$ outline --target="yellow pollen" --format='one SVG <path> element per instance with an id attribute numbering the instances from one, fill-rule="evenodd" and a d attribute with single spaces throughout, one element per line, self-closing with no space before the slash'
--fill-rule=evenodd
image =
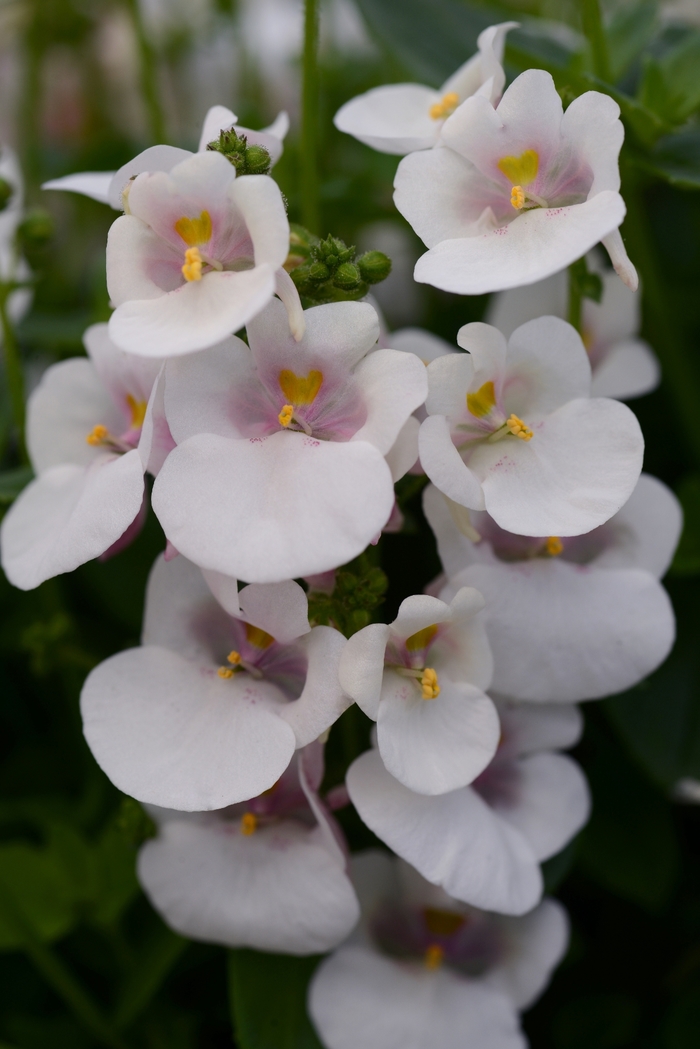
<path id="1" fill-rule="evenodd" d="M 511 196 L 510 200 L 513 207 L 518 210 L 522 209 L 524 207 L 526 199 L 525 193 L 521 186 L 514 186 L 511 191 Z"/>
<path id="2" fill-rule="evenodd" d="M 220 666 L 217 671 L 218 676 L 223 679 L 230 679 L 234 675 L 234 671 L 233 667 Z"/>
<path id="3" fill-rule="evenodd" d="M 451 115 L 457 107 L 459 103 L 459 97 L 457 93 L 453 92 L 448 92 L 443 97 L 440 102 L 431 105 L 429 112 L 430 117 L 435 120 L 439 120 L 444 119 Z"/>
<path id="4" fill-rule="evenodd" d="M 174 225 L 175 230 L 186 244 L 190 247 L 207 243 L 211 239 L 212 233 L 212 224 L 210 214 L 206 211 L 202 211 L 199 218 L 192 218 L 184 216 L 177 220 Z"/>
<path id="5" fill-rule="evenodd" d="M 440 688 L 438 682 L 438 677 L 436 671 L 431 668 L 426 667 L 420 680 L 422 691 L 422 698 L 426 700 L 436 699 L 440 692 Z"/>
<path id="6" fill-rule="evenodd" d="M 562 540 L 557 536 L 551 536 L 546 539 L 545 548 L 547 554 L 553 557 L 559 556 L 564 551 L 564 546 Z"/>
<path id="7" fill-rule="evenodd" d="M 92 446 L 97 446 L 103 443 L 108 436 L 109 431 L 106 426 L 99 424 L 94 426 L 93 430 L 86 437 L 86 442 Z"/>
<path id="8" fill-rule="evenodd" d="M 293 405 L 285 404 L 278 416 L 279 423 L 284 427 L 288 427 L 292 423 L 294 412 Z"/>
<path id="9" fill-rule="evenodd" d="M 491 381 L 487 381 L 475 392 L 467 394 L 466 399 L 468 411 L 477 418 L 482 418 L 489 414 L 496 402 L 494 383 Z"/>
<path id="10" fill-rule="evenodd" d="M 418 631 L 406 639 L 405 646 L 408 651 L 419 651 L 424 650 L 428 646 L 435 636 L 438 629 L 437 625 L 433 624 Z"/>
<path id="11" fill-rule="evenodd" d="M 228 654 L 227 659 L 229 663 L 235 666 L 241 662 L 241 657 L 240 653 L 235 650 L 233 650 Z"/>
<path id="12" fill-rule="evenodd" d="M 518 417 L 514 414 L 511 414 L 506 423 L 510 433 L 522 440 L 527 441 L 531 440 L 534 434 L 532 430 Z"/>
<path id="13" fill-rule="evenodd" d="M 138 401 L 128 393 L 126 399 L 131 412 L 131 425 L 133 429 L 140 429 L 143 424 L 147 408 L 147 402 L 142 400 Z"/>
<path id="14" fill-rule="evenodd" d="M 523 152 L 519 157 L 513 156 L 502 157 L 497 164 L 498 169 L 506 176 L 514 187 L 519 188 L 530 185 L 537 178 L 539 167 L 539 157 L 535 150 L 530 149 Z"/>
<path id="15" fill-rule="evenodd" d="M 202 268 L 203 262 L 199 249 L 195 246 L 187 249 L 185 253 L 185 262 L 182 267 L 182 273 L 186 281 L 190 282 L 202 280 Z"/>
<path id="16" fill-rule="evenodd" d="M 323 382 L 323 373 L 318 370 L 312 370 L 305 376 L 296 375 L 293 371 L 285 369 L 279 372 L 279 385 L 286 398 L 293 406 L 303 406 L 313 403 Z"/>
<path id="17" fill-rule="evenodd" d="M 258 821 L 256 815 L 250 812 L 247 812 L 242 816 L 240 826 L 241 834 L 245 836 L 250 836 L 256 832 Z"/>
<path id="18" fill-rule="evenodd" d="M 444 950 L 439 944 L 430 944 L 425 951 L 424 960 L 425 967 L 430 971 L 434 971 L 440 968 L 444 958 Z"/>
<path id="19" fill-rule="evenodd" d="M 250 644 L 259 649 L 267 649 L 275 640 L 273 636 L 263 630 L 246 622 L 245 627 L 246 638 Z"/>

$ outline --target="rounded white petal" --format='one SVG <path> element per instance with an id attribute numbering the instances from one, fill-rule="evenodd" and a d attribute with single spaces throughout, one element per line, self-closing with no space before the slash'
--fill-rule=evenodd
<path id="1" fill-rule="evenodd" d="M 473 168 L 460 156 L 450 149 L 436 149 L 411 153 L 400 162 L 394 181 L 394 204 L 428 248 L 433 248 L 452 237 L 470 238 L 474 234 L 482 212 L 480 205 L 473 203 L 475 175 Z"/>
<path id="2" fill-rule="evenodd" d="M 580 335 L 571 325 L 555 316 L 544 316 L 524 323 L 514 331 L 508 342 L 506 406 L 506 412 L 513 410 L 534 422 L 572 399 L 591 396 L 591 370 L 587 354 Z"/>
<path id="3" fill-rule="evenodd" d="M 504 741 L 519 755 L 545 750 L 555 750 L 566 749 L 575 745 L 581 737 L 584 725 L 581 711 L 577 706 L 561 703 L 549 703 L 542 705 L 525 702 L 509 701 L 511 702 L 499 702 L 498 707 Z"/>
<path id="4" fill-rule="evenodd" d="M 286 644 L 309 632 L 311 628 L 308 619 L 308 601 L 306 593 L 298 583 L 290 579 L 279 583 L 263 584 L 252 584 L 243 588 L 238 595 L 242 618 L 253 625 L 267 632 L 279 642 Z"/>
<path id="5" fill-rule="evenodd" d="M 87 196 L 102 203 L 111 204 L 110 195 L 110 186 L 115 172 L 85 172 L 70 175 L 50 180 L 42 184 L 41 189 L 46 190 L 56 190 L 73 192 Z"/>
<path id="6" fill-rule="evenodd" d="M 284 820 L 244 837 L 236 827 L 219 821 L 206 825 L 174 819 L 164 825 L 157 839 L 147 842 L 139 852 L 138 877 L 154 907 L 172 928 L 190 938 L 236 947 L 245 947 L 300 955 L 324 952 L 334 947 L 351 931 L 359 915 L 359 906 L 347 875 L 324 846 L 318 834 L 294 820 Z"/>
<path id="7" fill-rule="evenodd" d="M 458 575 L 458 582 L 475 586 L 486 596 L 487 630 L 494 657 L 493 690 L 500 694 L 526 700 L 569 702 L 598 698 L 628 689 L 652 672 L 667 657 L 675 638 L 675 623 L 672 606 L 662 586 L 647 572 L 634 569 L 602 570 L 552 560 L 495 566 L 474 564 Z"/>
<path id="8" fill-rule="evenodd" d="M 642 568 L 661 578 L 669 567 L 681 534 L 683 523 L 683 511 L 677 497 L 663 482 L 648 474 L 642 474 L 633 493 L 619 512 L 609 523 L 606 530 L 608 540 L 602 552 L 594 562 L 597 568 Z"/>
<path id="9" fill-rule="evenodd" d="M 231 391 L 254 378 L 253 362 L 250 350 L 241 339 L 231 336 L 218 344 L 195 354 L 188 354 L 168 360 L 165 369 L 165 408 L 168 424 L 175 440 L 178 444 L 201 432 L 214 433 L 226 437 L 239 437 L 240 433 L 232 418 L 231 407 Z"/>
<path id="10" fill-rule="evenodd" d="M 341 656 L 339 667 L 339 679 L 343 689 L 361 708 L 371 719 L 376 720 L 383 680 L 385 651 L 390 635 L 390 628 L 384 624 L 371 624 L 352 635 L 348 640 Z"/>
<path id="11" fill-rule="evenodd" d="M 394 332 L 387 336 L 387 340 L 394 349 L 412 353 L 422 360 L 426 365 L 438 357 L 457 352 L 457 348 L 441 338 L 426 330 L 418 328 L 407 327 Z"/>
<path id="12" fill-rule="evenodd" d="M 485 555 L 488 559 L 488 547 L 483 544 L 476 544 L 459 529 L 452 512 L 448 500 L 432 483 L 425 488 L 423 498 L 423 509 L 436 539 L 439 556 L 448 578 L 452 578 L 470 564 L 481 561 Z"/>
<path id="13" fill-rule="evenodd" d="M 447 419 L 442 415 L 433 415 L 424 420 L 419 431 L 419 449 L 421 465 L 433 484 L 445 495 L 460 505 L 477 510 L 482 510 L 485 506 L 485 495 L 480 480 L 472 470 L 465 464 L 453 443 Z"/>
<path id="14" fill-rule="evenodd" d="M 425 594 L 414 594 L 404 599 L 399 607 L 396 618 L 391 625 L 392 633 L 403 641 L 419 631 L 436 623 L 441 623 L 451 618 L 451 610 L 448 604 L 433 596 Z"/>
<path id="15" fill-rule="evenodd" d="M 476 236 L 459 235 L 459 230 L 453 227 L 450 238 L 432 239 L 435 246 L 418 260 L 414 273 L 415 280 L 458 294 L 476 295 L 532 283 L 548 276 L 575 261 L 620 225 L 625 215 L 624 202 L 617 192 L 605 190 L 581 204 L 551 209 L 538 208 L 521 214 L 507 225 Z M 456 194 L 460 188 L 451 180 L 450 185 Z"/>
<path id="16" fill-rule="evenodd" d="M 554 969 L 562 959 L 567 949 L 569 937 L 569 924 L 566 912 L 556 899 L 546 898 L 530 914 L 515 918 L 503 918 L 499 920 L 500 931 L 507 945 L 505 955 L 498 965 L 483 975 L 480 982 L 505 994 L 519 1010 L 527 1009 L 540 995 L 547 985 Z"/>
<path id="17" fill-rule="evenodd" d="M 487 307 L 485 319 L 489 324 L 494 326 L 509 338 L 516 329 L 528 321 L 547 315 L 565 318 L 567 311 L 568 289 L 568 274 L 565 269 L 545 279 L 534 284 L 512 288 L 492 296 Z M 586 312 L 590 300 L 586 300 L 583 311 Z"/>
<path id="18" fill-rule="evenodd" d="M 215 105 L 210 107 L 205 116 L 198 146 L 198 152 L 204 152 L 209 143 L 218 139 L 221 131 L 230 129 L 236 122 L 238 118 L 229 108 L 221 105 Z"/>
<path id="19" fill-rule="evenodd" d="M 661 378 L 661 371 L 659 362 L 652 350 L 646 343 L 638 339 L 628 339 L 613 346 L 597 366 L 593 374 L 592 395 L 598 397 L 613 397 L 621 399 L 628 399 L 649 393 L 657 387 Z"/>
<path id="20" fill-rule="evenodd" d="M 410 416 L 401 429 L 394 443 L 384 457 L 391 471 L 392 478 L 394 482 L 400 479 L 414 466 L 418 459 L 418 437 L 420 426 L 419 420 L 414 416 Z"/>
<path id="21" fill-rule="evenodd" d="M 88 468 L 72 465 L 63 465 L 50 468 L 26 487 L 6 514 L 0 527 L 0 541 L 3 569 L 12 584 L 24 590 L 32 589 L 49 578 L 70 571 L 108 550 L 124 533 L 137 516 L 142 505 L 144 488 L 143 465 L 138 452 L 134 450 L 120 457 L 105 457 Z"/>
<path id="22" fill-rule="evenodd" d="M 209 642 L 210 637 L 222 636 L 222 644 L 225 645 L 225 630 L 229 621 L 227 615 L 214 599 L 211 590 L 200 569 L 181 555 L 167 561 L 162 554 L 154 562 L 147 582 L 142 638 L 142 644 L 166 648 L 189 660 L 215 665 Z M 221 652 L 222 659 L 227 652 Z"/>
<path id="23" fill-rule="evenodd" d="M 156 379 L 162 367 L 162 361 L 141 358 L 125 353 L 110 340 L 107 323 L 98 323 L 87 328 L 83 336 L 84 345 L 100 379 L 116 403 L 121 405 L 126 417 L 131 416 L 132 406 L 127 398 L 148 403 Z"/>
<path id="24" fill-rule="evenodd" d="M 620 178 L 618 158 L 624 137 L 624 131 L 620 118 L 620 107 L 609 95 L 595 91 L 588 91 L 574 99 L 565 111 L 561 123 L 562 136 L 573 146 L 574 151 L 586 161 L 593 173 L 593 180 L 588 196 L 592 196 L 603 190 L 619 191 L 620 187 Z"/>
<path id="25" fill-rule="evenodd" d="M 267 438 L 232 441 L 205 433 L 189 439 L 171 453 L 158 476 L 153 493 L 153 505 L 167 535 L 176 548 L 200 566 L 253 582 L 272 582 L 319 573 L 344 564 L 360 553 L 381 529 L 390 515 L 395 495 L 387 463 L 374 446 L 364 442 L 335 443 L 318 441 L 296 432 L 278 432 Z"/>
<path id="26" fill-rule="evenodd" d="M 349 767 L 346 782 L 351 799 L 363 821 L 375 834 L 430 882 L 440 885 L 455 898 L 481 908 L 509 914 L 524 914 L 537 903 L 543 890 L 541 872 L 529 845 L 520 833 L 491 809 L 471 787 L 432 797 L 414 793 L 393 778 L 384 766 L 378 751 L 367 751 Z"/>
<path id="27" fill-rule="evenodd" d="M 148 148 L 120 168 L 111 178 L 108 190 L 109 203 L 116 210 L 123 210 L 124 206 L 122 195 L 123 191 L 131 179 L 142 173 L 163 172 L 168 173 L 178 164 L 192 157 L 192 152 L 168 145 L 156 145 Z"/>
<path id="28" fill-rule="evenodd" d="M 306 746 L 326 731 L 351 704 L 350 698 L 344 694 L 339 681 L 339 662 L 346 643 L 345 637 L 332 627 L 316 626 L 304 639 L 308 665 L 304 688 L 299 698 L 285 706 L 280 714 L 294 731 L 297 747 Z"/>
<path id="29" fill-rule="evenodd" d="M 463 417 L 466 406 L 466 394 L 474 379 L 475 364 L 472 354 L 454 352 L 454 354 L 442 355 L 433 360 L 427 368 L 429 390 L 426 402 L 426 411 L 431 415 L 443 415 L 449 417 Z M 460 329 L 460 334 L 465 333 L 465 328 L 476 329 L 477 325 L 468 325 Z M 486 326 L 478 325 L 479 332 Z"/>
<path id="30" fill-rule="evenodd" d="M 266 264 L 275 270 L 282 266 L 289 252 L 289 226 L 284 201 L 278 185 L 271 177 L 263 175 L 250 175 L 236 179 L 231 185 L 229 191 L 230 198 L 241 213 L 253 244 L 255 265 Z"/>
<path id="31" fill-rule="evenodd" d="M 278 715 L 285 704 L 280 691 L 264 681 L 219 678 L 213 668 L 206 670 L 169 650 L 153 647 L 144 647 L 119 653 L 100 664 L 88 675 L 80 698 L 85 737 L 99 765 L 119 789 L 143 802 L 188 811 L 216 809 L 254 797 L 271 787 L 286 769 L 296 748 L 293 731 Z"/>
<path id="32" fill-rule="evenodd" d="M 392 349 L 380 348 L 369 354 L 359 363 L 354 372 L 367 413 L 365 424 L 352 437 L 352 441 L 367 441 L 377 447 L 384 456 L 390 451 L 402 428 L 413 411 L 423 404 L 428 392 L 428 383 L 425 366 L 415 356 Z"/>
<path id="33" fill-rule="evenodd" d="M 107 268 L 107 283 L 110 299 L 117 307 L 132 300 L 158 299 L 166 294 L 163 288 L 151 278 L 148 265 L 171 257 L 172 251 L 144 222 L 132 215 L 122 215 L 114 221 L 108 233 L 106 262 Z M 168 352 L 164 349 L 160 355 L 165 357 Z"/>
<path id="34" fill-rule="evenodd" d="M 486 987 L 471 982 L 444 969 L 431 973 L 420 965 L 405 966 L 367 947 L 347 946 L 341 948 L 322 963 L 312 979 L 309 994 L 309 1011 L 326 1049 L 438 1049 L 526 1049 L 527 1042 L 520 1031 L 516 1012 L 506 997 Z"/>
<path id="35" fill-rule="evenodd" d="M 310 359 L 340 364 L 349 369 L 355 366 L 375 345 L 379 336 L 379 320 L 375 309 L 368 302 L 345 302 L 325 304 L 304 311 L 305 329 L 302 339 L 296 340 L 290 331 L 287 313 L 281 303 L 274 300 L 246 327 L 254 361 L 262 362 L 273 347 L 282 359 L 283 354 L 291 370 L 304 369 Z"/>
<path id="36" fill-rule="evenodd" d="M 387 85 L 375 88 L 350 100 L 339 109 L 334 118 L 334 124 L 341 131 L 351 135 L 372 148 L 385 153 L 401 155 L 432 147 L 437 141 L 442 123 L 430 117 L 430 108 L 441 100 L 441 95 L 433 89 L 421 85 L 408 83 Z"/>
<path id="37" fill-rule="evenodd" d="M 238 579 L 210 570 L 200 570 L 211 592 L 223 609 L 232 616 L 239 616 L 240 612 L 238 593 Z"/>

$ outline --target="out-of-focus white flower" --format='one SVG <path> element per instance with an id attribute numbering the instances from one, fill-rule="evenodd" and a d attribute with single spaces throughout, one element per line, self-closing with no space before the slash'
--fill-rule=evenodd
<path id="1" fill-rule="evenodd" d="M 27 444 L 36 479 L 27 486 L 5 516 L 0 531 L 3 568 L 12 583 L 22 589 L 32 589 L 48 578 L 68 571 L 104 553 L 125 536 L 131 526 L 137 529 L 144 496 L 144 471 L 156 472 L 171 445 L 154 386 L 162 362 L 139 359 L 122 352 L 110 341 L 105 323 L 88 328 L 84 340 L 90 359 L 77 358 L 55 364 L 47 370 L 28 401 Z"/>
<path id="2" fill-rule="evenodd" d="M 198 568 L 181 556 L 169 561 L 157 559 L 148 584 L 142 646 L 114 655 L 90 672 L 80 696 L 85 736 L 99 764 L 118 787 L 140 801 L 185 811 L 219 809 L 256 796 L 271 788 L 287 767 L 295 750 L 313 741 L 333 723 L 350 702 L 343 694 L 337 679 L 338 660 L 346 639 L 330 626 L 308 627 L 306 595 L 299 585 L 291 581 L 264 587 L 248 586 L 239 593 L 240 616 L 231 616 L 218 604 Z"/>
<path id="3" fill-rule="evenodd" d="M 117 307 L 109 322 L 110 335 L 118 346 L 132 353 L 152 357 L 176 356 L 212 346 L 250 321 L 266 305 L 277 290 L 289 308 L 289 323 L 298 337 L 303 330 L 303 314 L 295 286 L 282 266 L 289 249 L 289 225 L 278 185 L 266 175 L 237 176 L 234 168 L 220 152 L 197 153 L 174 167 L 171 172 L 142 173 L 131 183 L 128 196 L 129 214 L 119 217 L 110 228 L 107 247 L 107 280 L 109 293 Z"/>
<path id="4" fill-rule="evenodd" d="M 474 510 L 486 509 L 501 527 L 521 535 L 578 535 L 602 524 L 624 505 L 640 476 L 644 441 L 635 415 L 624 405 L 612 399 L 590 398 L 591 368 L 583 343 L 574 328 L 556 317 L 543 317 L 517 328 L 508 342 L 496 328 L 480 323 L 465 324 L 458 334 L 458 344 L 469 353 L 440 355 L 428 365 L 429 393 L 426 403 L 428 418 L 420 425 L 419 446 L 421 465 L 435 485 L 454 502 Z"/>
<path id="5" fill-rule="evenodd" d="M 327 951 L 337 945 L 351 930 L 359 917 L 358 901 L 346 872 L 346 859 L 340 830 L 322 804 L 317 793 L 323 773 L 323 747 L 315 742 L 299 750 L 273 787 L 261 795 L 225 809 L 204 813 L 188 813 L 148 807 L 159 828 L 158 836 L 141 847 L 137 867 L 139 879 L 152 904 L 174 930 L 191 938 L 238 948 L 242 946 L 301 955 Z"/>
<path id="6" fill-rule="evenodd" d="M 247 326 L 249 345 L 235 338 L 200 355 L 181 358 L 166 367 L 166 414 L 178 445 L 159 476 L 152 503 L 168 537 L 175 547 L 202 567 L 256 582 L 270 582 L 328 571 L 356 557 L 378 535 L 391 513 L 394 501 L 393 480 L 411 466 L 416 454 L 414 409 L 423 402 L 427 390 L 426 369 L 412 356 L 390 349 L 374 349 L 378 334 L 377 314 L 368 303 L 344 302 L 315 307 L 305 312 L 306 333 L 299 343 L 291 337 L 283 305 L 274 301 Z"/>
<path id="7" fill-rule="evenodd" d="M 484 691 L 491 683 L 493 663 L 481 615 L 484 601 L 477 591 L 464 587 L 449 604 L 427 595 L 413 595 L 402 602 L 396 620 L 389 625 L 371 624 L 353 635 L 345 647 L 339 669 L 341 686 L 377 724 L 378 750 L 386 767 L 402 784 L 422 794 L 441 794 L 469 784 L 490 762 L 498 745 L 500 727 L 496 709 Z"/>
<path id="8" fill-rule="evenodd" d="M 583 338 L 592 368 L 591 394 L 595 397 L 613 397 L 624 400 L 642 395 L 655 389 L 660 379 L 659 362 L 648 344 L 638 337 L 640 322 L 640 297 L 618 280 L 612 271 L 605 271 L 593 257 L 589 261 L 603 282 L 603 294 L 600 304 L 585 298 L 583 304 Z M 508 337 L 522 324 L 547 314 L 567 318 L 568 282 L 567 273 L 563 271 L 536 284 L 499 293 L 490 301 L 486 320 Z"/>
<path id="9" fill-rule="evenodd" d="M 16 239 L 17 230 L 24 213 L 24 180 L 16 155 L 9 147 L 2 145 L 0 149 L 0 177 L 11 191 L 4 207 L 0 212 L 0 283 L 28 282 L 31 277 L 31 272 L 26 262 L 19 254 Z M 10 319 L 15 323 L 19 322 L 29 309 L 32 301 L 32 290 L 27 286 L 15 290 L 10 294 L 7 303 L 7 308 Z M 4 336 L 0 329 L 0 345 Z"/>
<path id="10" fill-rule="evenodd" d="M 353 856 L 350 867 L 363 915 L 355 934 L 317 968 L 310 987 L 309 1006 L 312 1018 L 327 1049 L 387 1049 L 410 1044 L 413 1049 L 523 1049 L 527 1044 L 519 1028 L 516 1011 L 528 1007 L 543 991 L 568 942 L 567 914 L 557 902 L 548 898 L 524 917 L 505 917 L 466 906 L 424 880 L 409 865 L 378 851 Z"/>
<path id="11" fill-rule="evenodd" d="M 573 745 L 580 736 L 581 720 L 578 710 L 570 705 L 499 704 L 502 734 L 494 760 L 470 786 L 436 796 L 414 793 L 389 774 L 376 749 L 362 754 L 349 768 L 346 780 L 349 795 L 362 820 L 378 837 L 426 878 L 459 900 L 484 909 L 520 916 L 537 904 L 543 890 L 539 863 L 560 851 L 586 822 L 590 807 L 588 787 L 580 768 L 571 758 L 553 751 Z"/>
<path id="12" fill-rule="evenodd" d="M 480 94 L 468 98 L 444 123 L 440 142 L 446 147 L 412 153 L 400 162 L 395 181 L 395 204 L 430 250 L 416 264 L 415 279 L 450 292 L 474 295 L 536 282 L 569 265 L 602 240 L 618 273 L 633 290 L 637 285 L 637 273 L 627 257 L 619 230 L 626 211 L 620 189 L 618 157 L 624 134 L 617 104 L 608 96 L 591 90 L 573 101 L 565 112 L 550 74 L 533 68 L 520 75 L 506 91 L 497 109 Z"/>
<path id="13" fill-rule="evenodd" d="M 486 624 L 494 655 L 493 689 L 498 693 L 534 701 L 576 701 L 603 697 L 632 687 L 654 670 L 669 654 L 675 638 L 675 620 L 672 605 L 659 580 L 668 568 L 681 532 L 682 513 L 675 495 L 657 479 L 642 474 L 630 500 L 606 524 L 582 536 L 529 538 L 503 531 L 486 513 L 470 513 L 471 539 L 460 530 L 460 508 L 452 506 L 432 487 L 425 490 L 424 509 L 438 541 L 438 548 L 449 582 L 440 595 L 446 600 L 464 585 L 477 587 L 486 597 Z"/>
<path id="14" fill-rule="evenodd" d="M 469 97 L 478 93 L 495 105 L 499 99 L 506 83 L 502 64 L 506 33 L 519 23 L 507 22 L 486 28 L 478 37 L 478 52 L 461 66 L 438 90 L 414 83 L 385 85 L 371 90 L 345 103 L 333 118 L 337 128 L 375 149 L 385 153 L 402 155 L 434 146 L 438 143 L 445 120 Z"/>

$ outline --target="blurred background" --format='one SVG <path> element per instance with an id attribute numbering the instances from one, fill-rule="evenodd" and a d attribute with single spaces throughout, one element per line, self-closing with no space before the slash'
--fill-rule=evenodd
<path id="1" fill-rule="evenodd" d="M 680 638 L 667 664 L 631 693 L 586 706 L 586 733 L 575 754 L 590 779 L 594 800 L 593 820 L 574 843 L 545 865 L 548 885 L 568 907 L 573 925 L 571 948 L 545 997 L 523 1019 L 533 1049 L 698 1049 L 700 1037 L 700 506 L 700 0 L 622 0 L 604 5 L 609 69 L 596 69 L 584 34 L 587 0 L 503 0 L 498 4 L 433 0 L 323 0 L 321 18 L 320 168 L 322 229 L 362 248 L 384 249 L 395 261 L 392 276 L 375 290 L 389 328 L 419 324 L 453 342 L 460 325 L 483 317 L 487 298 L 460 299 L 411 282 L 411 272 L 422 247 L 392 206 L 392 181 L 398 158 L 378 154 L 333 129 L 332 116 L 344 101 L 376 84 L 408 80 L 439 86 L 474 50 L 484 26 L 514 16 L 522 28 L 510 35 L 506 61 L 509 78 L 531 65 L 551 70 L 565 103 L 591 87 L 610 91 L 620 104 L 627 134 L 621 165 L 628 218 L 622 231 L 644 284 L 642 333 L 660 358 L 664 380 L 656 392 L 633 402 L 647 441 L 646 468 L 677 491 L 686 512 L 686 530 L 666 583 L 675 605 Z M 138 889 L 134 873 L 135 852 L 150 830 L 140 806 L 116 792 L 97 767 L 81 737 L 77 697 L 86 672 L 106 656 L 138 642 L 146 576 L 165 540 L 152 513 L 137 543 L 107 562 L 93 563 L 23 594 L 0 578 L 0 1049 L 140 1049 L 319 1049 L 304 1013 L 304 987 L 315 962 L 242 952 L 229 967 L 224 949 L 187 942 L 165 928 Z M 41 182 L 70 172 L 113 170 L 155 141 L 195 148 L 206 109 L 216 103 L 231 107 L 245 127 L 264 127 L 284 108 L 292 120 L 283 158 L 273 171 L 288 201 L 291 221 L 299 221 L 299 116 L 302 9 L 298 0 L 0 0 L 0 143 L 16 150 L 24 172 L 26 201 L 33 219 L 22 245 L 36 280 L 32 307 L 18 325 L 18 337 L 30 388 L 50 362 L 82 353 L 81 334 L 90 323 L 109 318 L 103 249 L 114 214 L 107 206 L 72 194 L 40 191 Z M 399 488 L 406 527 L 383 538 L 378 552 L 391 585 L 376 618 L 392 618 L 401 599 L 424 588 L 440 568 L 412 478 Z M 21 468 L 7 389 L 0 380 L 0 511 L 29 477 Z M 346 763 L 366 745 L 367 724 L 351 710 L 330 733 L 327 786 L 338 782 Z M 342 818 L 353 850 L 372 842 L 350 810 Z"/>

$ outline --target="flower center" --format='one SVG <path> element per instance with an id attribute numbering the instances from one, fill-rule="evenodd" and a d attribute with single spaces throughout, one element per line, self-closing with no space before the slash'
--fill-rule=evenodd
<path id="1" fill-rule="evenodd" d="M 453 92 L 448 92 L 443 97 L 440 102 L 434 104 L 430 107 L 429 112 L 430 117 L 434 120 L 441 120 L 445 119 L 453 113 L 459 104 L 459 97 L 457 93 Z"/>
<path id="2" fill-rule="evenodd" d="M 257 829 L 258 823 L 258 818 L 253 812 L 245 812 L 241 819 L 240 826 L 240 831 L 243 836 L 250 836 L 254 834 Z"/>
<path id="3" fill-rule="evenodd" d="M 424 966 L 430 971 L 434 971 L 440 968 L 444 959 L 444 950 L 439 944 L 431 944 L 425 949 L 424 960 Z"/>
<path id="4" fill-rule="evenodd" d="M 102 424 L 95 425 L 90 433 L 86 435 L 85 442 L 94 447 L 103 447 L 117 454 L 125 454 L 136 446 L 138 436 L 143 424 L 147 408 L 147 401 L 138 401 L 129 394 L 126 398 L 131 413 L 130 428 L 128 433 L 121 438 L 111 434 L 108 428 Z"/>
<path id="5" fill-rule="evenodd" d="M 491 381 L 487 381 L 475 392 L 466 394 L 466 400 L 468 411 L 477 418 L 482 418 L 488 415 L 495 406 L 496 402 L 494 383 Z"/>
<path id="6" fill-rule="evenodd" d="M 548 207 L 548 201 L 531 191 L 526 191 L 525 187 L 529 186 L 536 180 L 539 170 L 539 155 L 534 149 L 528 149 L 519 156 L 504 156 L 497 163 L 498 168 L 512 184 L 510 203 L 517 210 L 536 207 Z"/>
<path id="7" fill-rule="evenodd" d="M 564 545 L 560 537 L 556 536 L 549 536 L 546 540 L 544 546 L 547 555 L 554 557 L 561 555 L 564 549 Z"/>
<path id="8" fill-rule="evenodd" d="M 440 692 L 437 673 L 434 669 L 426 667 L 420 680 L 422 691 L 422 698 L 426 700 L 436 699 Z"/>
<path id="9" fill-rule="evenodd" d="M 278 379 L 280 388 L 289 402 L 284 404 L 278 416 L 278 421 L 282 427 L 289 428 L 293 423 L 311 437 L 312 431 L 311 425 L 296 412 L 297 408 L 308 407 L 315 401 L 323 382 L 323 373 L 317 369 L 310 370 L 306 376 L 300 376 L 287 368 L 280 371 Z"/>
<path id="10" fill-rule="evenodd" d="M 438 628 L 436 624 L 432 624 L 418 631 L 406 639 L 405 644 L 406 649 L 410 652 L 426 650 L 437 633 Z"/>
<path id="11" fill-rule="evenodd" d="M 524 441 L 530 441 L 534 435 L 533 430 L 529 428 L 523 420 L 513 413 L 511 414 L 504 423 L 486 439 L 492 443 L 510 435 L 514 436 Z"/>
<path id="12" fill-rule="evenodd" d="M 199 218 L 192 218 L 184 216 L 177 220 L 174 225 L 174 229 L 182 239 L 189 247 L 193 247 L 207 243 L 211 239 L 212 233 L 212 224 L 210 215 L 206 210 L 201 212 Z"/>

